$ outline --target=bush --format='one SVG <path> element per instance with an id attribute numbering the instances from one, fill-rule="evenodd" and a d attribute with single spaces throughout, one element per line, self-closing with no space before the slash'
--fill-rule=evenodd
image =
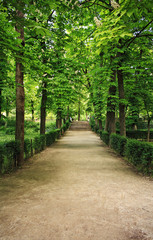
<path id="1" fill-rule="evenodd" d="M 47 121 L 46 122 L 46 133 L 56 129 L 56 122 L 51 120 Z"/>
<path id="2" fill-rule="evenodd" d="M 57 140 L 58 138 L 59 140 L 61 133 L 61 129 L 56 129 L 55 132 L 56 136 L 55 134 Z"/>
<path id="3" fill-rule="evenodd" d="M 89 123 L 92 130 L 93 132 L 95 129 L 95 124 L 96 126 L 94 118 L 92 117 L 91 116 Z"/>
<path id="4" fill-rule="evenodd" d="M 24 142 L 24 149 L 25 159 L 29 158 L 30 156 L 31 158 L 31 151 L 32 147 L 31 144 L 31 140 L 29 139 L 25 139 Z"/>
<path id="5" fill-rule="evenodd" d="M 70 123 L 67 119 L 66 124 L 66 130 L 69 128 L 70 124 Z"/>
<path id="6" fill-rule="evenodd" d="M 54 130 L 50 131 L 50 132 L 46 134 L 46 146 L 50 146 L 51 144 L 55 142 L 57 133 L 56 134 L 56 130 Z"/>
<path id="7" fill-rule="evenodd" d="M 0 119 L 0 126 L 5 126 L 5 120 L 4 119 Z"/>
<path id="8" fill-rule="evenodd" d="M 97 133 L 99 133 L 100 129 L 99 131 L 99 125 L 97 124 L 96 123 L 94 119 L 95 118 L 90 118 L 90 119 L 89 123 L 92 130 L 93 131 Z"/>
<path id="9" fill-rule="evenodd" d="M 130 140 L 127 141 L 125 155 L 128 158 L 129 162 L 133 164 L 134 166 L 138 167 L 138 169 L 144 172 L 151 173 L 153 173 L 153 147 L 151 144 L 144 142 L 138 142 L 140 141 L 130 139 Z"/>
<path id="10" fill-rule="evenodd" d="M 122 156 L 125 156 L 129 162 L 133 165 L 137 167 L 137 169 L 144 173 L 153 174 L 153 146 L 151 143 L 143 142 L 139 141 L 135 139 L 129 139 L 125 137 L 121 136 L 117 134 L 111 134 L 110 139 L 109 138 L 109 136 L 108 132 L 104 132 L 100 130 L 99 132 L 100 134 L 100 138 L 108 145 L 109 145 L 109 141 L 110 140 L 110 146 Z"/>
<path id="11" fill-rule="evenodd" d="M 101 130 L 99 131 L 101 140 L 103 140 L 104 143 L 108 145 L 109 145 L 109 133 Z"/>
<path id="12" fill-rule="evenodd" d="M 44 135 L 40 135 L 41 149 L 40 148 L 41 151 L 45 149 L 46 145 L 46 136 Z"/>
<path id="13" fill-rule="evenodd" d="M 37 153 L 45 149 L 46 143 L 46 136 L 44 135 L 39 135 L 35 137 L 34 139 L 34 143 L 33 146 L 34 144 L 35 153 Z"/>
<path id="14" fill-rule="evenodd" d="M 1 173 L 4 173 L 12 171 L 16 165 L 16 156 L 19 152 L 20 150 L 20 146 L 18 141 L 8 141 L 10 142 L 6 142 L 2 144 L 0 144 L 0 169 Z"/>
<path id="15" fill-rule="evenodd" d="M 125 154 L 125 147 L 127 142 L 127 138 L 123 136 L 121 136 L 117 134 L 111 134 L 110 139 L 110 146 L 122 156 L 126 155 Z"/>
<path id="16" fill-rule="evenodd" d="M 147 130 L 128 130 L 126 133 L 126 134 L 128 138 L 139 139 L 143 139 L 141 140 L 147 139 Z M 150 139 L 153 139 L 153 131 L 150 131 Z"/>
<path id="17" fill-rule="evenodd" d="M 0 172 L 3 173 L 9 172 L 13 170 L 16 165 L 16 155 L 19 153 L 20 149 L 20 145 L 18 141 L 7 141 L 9 142 L 1 143 L 0 144 Z M 37 153 L 45 149 L 46 146 L 50 146 L 56 139 L 60 137 L 60 135 L 61 129 L 55 129 L 57 130 L 53 130 L 48 133 L 44 135 L 39 135 L 34 138 L 33 143 L 31 139 L 25 139 L 24 144 L 24 157 L 25 159 L 30 158 L 33 152 L 33 147 L 35 151 L 35 153 Z M 69 127 L 69 123 L 67 123 L 62 127 L 63 131 L 65 131 Z"/>
<path id="18" fill-rule="evenodd" d="M 5 133 L 9 135 L 15 135 L 15 128 L 13 127 L 11 127 L 5 130 L 7 131 Z"/>
<path id="19" fill-rule="evenodd" d="M 14 119 L 8 119 L 7 122 L 7 126 L 10 127 L 15 127 L 16 125 L 16 120 Z"/>
<path id="20" fill-rule="evenodd" d="M 63 124 L 62 128 L 64 132 L 67 130 L 67 125 L 65 124 Z"/>
<path id="21" fill-rule="evenodd" d="M 99 133 L 99 126 L 95 124 L 94 128 L 94 132 Z"/>

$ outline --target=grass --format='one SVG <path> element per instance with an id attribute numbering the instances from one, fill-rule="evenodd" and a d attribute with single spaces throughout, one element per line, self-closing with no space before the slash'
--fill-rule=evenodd
<path id="1" fill-rule="evenodd" d="M 15 120 L 13 119 L 9 119 L 7 122 L 7 127 L 4 126 L 6 125 L 0 126 L 0 143 L 6 142 L 10 141 L 15 140 Z M 25 120 L 25 138 L 34 139 L 34 137 L 40 134 L 40 126 L 39 122 L 34 122 Z M 46 132 L 48 132 L 56 128 L 56 124 L 55 121 L 51 120 L 48 120 L 46 123 Z"/>

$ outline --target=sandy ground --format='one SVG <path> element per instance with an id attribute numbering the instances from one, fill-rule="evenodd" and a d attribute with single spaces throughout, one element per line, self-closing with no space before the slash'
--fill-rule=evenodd
<path id="1" fill-rule="evenodd" d="M 24 167 L 11 175 L 0 179 L 0 240 L 132 240 L 144 240 L 153 239 L 153 181 L 139 175 L 111 150 L 104 145 L 96 134 L 90 131 L 68 131 L 65 136 L 49 148 L 39 154 L 35 155 Z"/>

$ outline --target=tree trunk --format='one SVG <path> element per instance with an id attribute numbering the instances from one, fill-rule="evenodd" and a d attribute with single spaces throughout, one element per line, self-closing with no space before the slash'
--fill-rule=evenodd
<path id="1" fill-rule="evenodd" d="M 60 129 L 62 125 L 61 111 L 61 109 L 58 109 L 57 114 L 56 123 L 56 127 Z"/>
<path id="2" fill-rule="evenodd" d="M 107 100 L 107 110 L 106 119 L 105 132 L 106 130 L 109 134 L 109 135 L 113 133 L 116 133 L 115 116 L 115 104 L 116 106 L 114 97 L 116 94 L 116 86 L 112 85 L 110 85 L 109 90 L 109 96 Z M 116 79 L 116 71 L 114 70 L 111 78 L 111 82 L 114 83 L 115 83 Z"/>
<path id="3" fill-rule="evenodd" d="M 47 94 L 47 83 L 46 81 L 44 82 L 43 83 L 42 97 L 41 102 L 41 111 L 40 126 L 40 134 L 45 134 L 46 118 L 46 110 Z"/>
<path id="4" fill-rule="evenodd" d="M 35 101 L 31 100 L 31 109 L 32 117 L 32 121 L 34 121 L 34 102 Z"/>
<path id="5" fill-rule="evenodd" d="M 23 71 L 23 66 L 21 61 L 22 55 L 23 57 L 23 49 L 21 48 L 19 53 L 18 53 L 21 57 L 16 59 L 16 128 L 15 139 L 20 142 L 20 150 L 18 154 L 17 155 L 17 166 L 21 166 L 23 164 L 24 158 L 24 97 L 25 99 L 24 92 L 24 85 L 23 80 L 24 76 Z M 24 46 L 24 31 L 23 26 L 22 26 L 18 24 L 16 26 L 16 31 L 20 34 L 18 38 L 22 40 L 22 46 Z M 20 11 L 17 10 L 17 17 L 21 19 L 21 21 L 23 20 L 24 16 L 24 14 Z"/>
<path id="6" fill-rule="evenodd" d="M 118 83 L 119 99 L 119 114 L 120 130 L 120 135 L 122 136 L 126 136 L 126 132 L 125 117 L 125 105 L 123 101 L 125 99 L 124 88 L 123 78 L 123 74 L 122 70 L 119 70 L 118 68 L 117 73 L 118 79 Z"/>
<path id="7" fill-rule="evenodd" d="M 99 129 L 102 130 L 102 120 L 99 120 Z"/>
<path id="8" fill-rule="evenodd" d="M 80 121 L 80 99 L 79 97 L 78 108 L 78 121 Z"/>

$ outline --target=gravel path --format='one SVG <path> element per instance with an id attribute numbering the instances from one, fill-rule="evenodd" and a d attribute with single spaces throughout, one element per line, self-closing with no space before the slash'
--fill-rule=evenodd
<path id="1" fill-rule="evenodd" d="M 90 131 L 69 131 L 60 140 L 44 151 L 36 155 L 20 170 L 8 177 L 0 179 L 0 240 L 144 240 L 153 239 L 153 182 L 135 173 L 121 158 L 117 157 L 115 153 L 104 145 L 96 134 Z"/>

